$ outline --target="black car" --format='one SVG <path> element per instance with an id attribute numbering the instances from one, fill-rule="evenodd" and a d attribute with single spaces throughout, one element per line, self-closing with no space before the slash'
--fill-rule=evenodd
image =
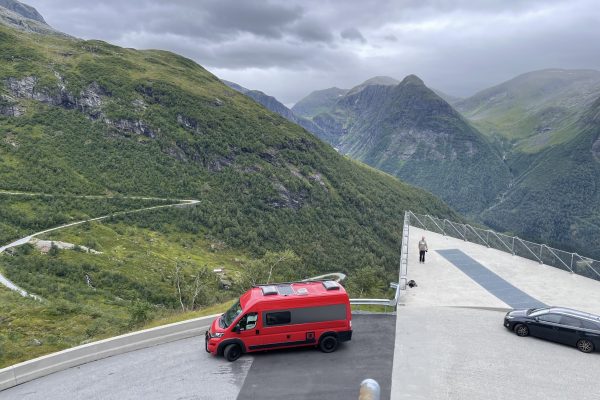
<path id="1" fill-rule="evenodd" d="M 600 349 L 600 316 L 565 308 L 555 307 L 546 307 L 509 311 L 504 318 L 504 326 L 514 332 L 519 336 L 533 336 L 575 346 L 582 352 L 591 353 L 596 349 Z"/>

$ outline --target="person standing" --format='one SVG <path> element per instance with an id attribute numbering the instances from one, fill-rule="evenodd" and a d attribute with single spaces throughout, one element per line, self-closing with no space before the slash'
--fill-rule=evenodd
<path id="1" fill-rule="evenodd" d="M 424 235 L 421 240 L 420 240 L 418 244 L 419 252 L 419 261 L 420 263 L 424 263 L 425 261 L 425 254 L 428 250 L 427 242 L 426 241 Z"/>

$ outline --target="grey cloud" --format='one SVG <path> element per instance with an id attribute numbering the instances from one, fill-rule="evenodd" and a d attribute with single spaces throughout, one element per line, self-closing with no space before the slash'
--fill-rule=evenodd
<path id="1" fill-rule="evenodd" d="M 366 43 L 366 40 L 362 34 L 359 30 L 353 27 L 352 28 L 348 28 L 341 31 L 340 36 L 344 39 L 352 40 L 361 42 L 362 43 Z"/>
<path id="2" fill-rule="evenodd" d="M 454 95 L 464 95 L 530 70 L 551 67 L 600 69 L 600 13 L 595 0 L 519 0 L 346 0 L 341 7 L 338 0 L 290 0 L 280 1 L 234 0 L 172 1 L 150 0 L 99 0 L 92 2 L 77 0 L 24 0 L 39 11 L 50 25 L 74 36 L 107 40 L 126 47 L 166 49 L 180 53 L 195 60 L 221 77 L 276 96 L 285 103 L 292 103 L 312 90 L 335 86 L 349 88 L 374 75 L 388 75 L 400 79 L 411 72 L 421 76 L 427 84 Z"/>

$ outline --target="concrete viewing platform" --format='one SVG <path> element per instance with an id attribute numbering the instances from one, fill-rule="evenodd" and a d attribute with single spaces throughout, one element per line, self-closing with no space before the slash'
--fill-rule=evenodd
<path id="1" fill-rule="evenodd" d="M 600 314 L 600 282 L 480 245 L 422 230 L 411 226 L 409 232 L 408 279 L 416 281 L 417 287 L 409 288 L 397 310 L 396 337 L 392 378 L 391 399 L 504 399 L 523 394 L 532 399 L 598 399 L 600 395 L 600 381 L 594 377 L 600 368 L 600 353 L 585 354 L 572 347 L 530 337 L 522 338 L 504 328 L 502 320 L 507 309 L 545 305 L 562 306 Z M 417 244 L 424 235 L 428 245 L 425 263 L 420 265 Z"/>
<path id="2" fill-rule="evenodd" d="M 408 277 L 416 282 L 418 286 L 408 290 L 402 302 L 407 306 L 451 306 L 493 308 L 517 308 L 507 303 L 506 299 L 485 288 L 485 283 L 474 280 L 447 258 L 448 250 L 457 250 L 478 263 L 484 268 L 529 296 L 547 305 L 569 307 L 600 315 L 600 282 L 550 266 L 487 247 L 416 228 L 411 226 L 409 238 Z M 417 242 L 425 235 L 429 250 L 426 254 L 426 263 L 420 264 L 418 260 Z"/>

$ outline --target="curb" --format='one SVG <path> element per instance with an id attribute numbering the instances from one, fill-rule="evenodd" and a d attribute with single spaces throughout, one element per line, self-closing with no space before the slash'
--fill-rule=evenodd
<path id="1" fill-rule="evenodd" d="M 0 370 L 0 391 L 57 372 L 87 363 L 120 354 L 170 342 L 201 335 L 208 327 L 213 319 L 220 314 L 212 315 L 130 333 L 94 342 L 68 349 L 10 366 Z M 199 347 L 199 351 L 204 349 Z"/>

